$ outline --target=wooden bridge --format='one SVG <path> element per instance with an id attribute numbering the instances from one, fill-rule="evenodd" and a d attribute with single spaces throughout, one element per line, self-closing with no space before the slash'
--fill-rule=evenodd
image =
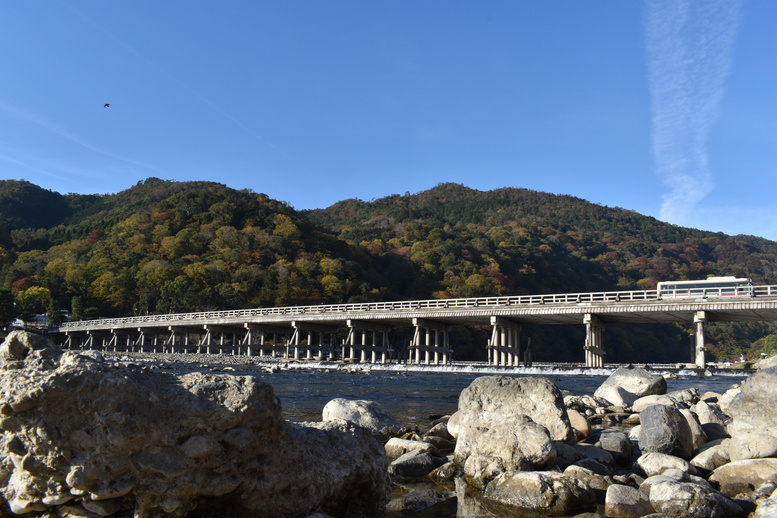
<path id="1" fill-rule="evenodd" d="M 418 364 L 445 364 L 451 361 L 453 345 L 450 341 L 450 328 L 455 325 L 492 326 L 492 334 L 487 344 L 489 364 L 497 366 L 517 366 L 530 357 L 530 344 L 522 348 L 519 339 L 522 324 L 578 324 L 586 327 L 584 348 L 586 366 L 597 367 L 604 366 L 603 336 L 606 323 L 693 323 L 695 327 L 695 357 L 691 359 L 697 366 L 704 367 L 704 323 L 716 321 L 777 321 L 777 286 L 755 286 L 743 291 L 708 293 L 703 297 L 662 296 L 655 290 L 537 295 L 282 307 L 125 317 L 63 323 L 52 331 L 61 337 L 64 347 L 123 351 L 198 352 L 229 352 L 236 354 L 280 356 L 297 359 L 337 360 L 368 363 L 384 363 L 395 358 L 389 335 L 392 328 L 413 326 L 414 334 L 406 360 Z"/>

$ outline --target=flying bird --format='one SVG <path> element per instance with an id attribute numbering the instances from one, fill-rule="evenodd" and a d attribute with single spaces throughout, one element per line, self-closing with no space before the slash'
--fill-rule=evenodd
<path id="1" fill-rule="evenodd" d="M 105 103 L 104 106 L 104 108 L 106 108 L 110 107 L 110 104 L 109 103 Z"/>

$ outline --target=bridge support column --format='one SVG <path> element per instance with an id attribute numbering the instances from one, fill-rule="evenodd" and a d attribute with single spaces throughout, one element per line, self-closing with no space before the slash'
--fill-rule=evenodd
<path id="1" fill-rule="evenodd" d="M 444 364 L 448 364 L 450 360 L 450 355 L 452 352 L 449 341 L 449 326 L 441 323 L 424 319 L 414 318 L 412 323 L 416 328 L 410 348 L 415 351 L 415 364 L 421 364 L 421 358 L 420 353 L 424 352 L 424 364 L 428 365 L 432 363 L 431 358 L 433 353 L 434 365 Z"/>
<path id="2" fill-rule="evenodd" d="M 586 338 L 584 347 L 586 364 L 587 367 L 603 367 L 605 352 L 603 346 L 603 342 L 604 324 L 598 316 L 591 314 L 585 314 L 583 322 L 586 326 Z"/>
<path id="3" fill-rule="evenodd" d="M 305 352 L 305 359 L 322 361 L 328 357 L 333 360 L 337 333 L 339 332 L 339 328 L 331 326 L 299 321 L 293 321 L 291 324 L 294 331 L 293 340 L 295 343 L 295 351 L 299 348 Z M 300 343 L 304 332 L 306 339 L 305 344 Z M 295 352 L 295 358 L 299 357 Z"/>
<path id="4" fill-rule="evenodd" d="M 288 340 L 290 331 L 288 328 L 251 323 L 245 323 L 246 335 L 243 341 L 249 348 L 253 345 L 258 345 L 259 352 L 260 356 L 268 355 L 274 358 L 279 354 L 283 355 L 286 350 L 285 344 Z M 255 340 L 258 334 L 258 344 Z M 270 344 L 266 344 L 269 340 Z"/>
<path id="5" fill-rule="evenodd" d="M 360 350 L 360 358 L 361 363 L 378 363 L 378 354 L 380 354 L 380 363 L 386 363 L 388 353 L 392 351 L 387 334 L 392 330 L 387 326 L 354 320 L 349 320 L 346 321 L 349 328 L 349 333 L 346 343 L 350 344 L 351 350 L 351 358 L 355 358 L 355 349 Z M 360 344 L 356 344 L 358 334 Z"/>
<path id="6" fill-rule="evenodd" d="M 697 367 L 703 368 L 706 366 L 705 349 L 704 324 L 707 320 L 705 311 L 696 311 L 693 321 L 695 325 L 695 347 L 693 360 Z"/>
<path id="7" fill-rule="evenodd" d="M 519 337 L 521 329 L 521 325 L 516 322 L 501 317 L 491 316 L 491 324 L 493 327 L 491 339 L 488 344 L 488 364 L 494 366 L 520 366 L 520 346 Z"/>

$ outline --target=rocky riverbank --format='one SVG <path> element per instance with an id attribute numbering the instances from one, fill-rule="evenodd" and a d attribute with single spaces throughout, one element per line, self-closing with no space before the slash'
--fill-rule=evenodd
<path id="1" fill-rule="evenodd" d="M 390 461 L 389 470 L 395 483 L 424 476 L 436 481 L 451 481 L 453 488 L 447 491 L 420 490 L 390 501 L 388 509 L 397 512 L 432 507 L 452 498 L 457 500 L 457 516 L 574 516 L 628 518 L 649 516 L 690 517 L 777 517 L 777 368 L 772 366 L 723 393 L 701 393 L 693 389 L 666 393 L 666 381 L 641 369 L 619 369 L 591 396 L 563 394 L 545 378 L 511 378 L 496 376 L 478 378 L 460 395 L 458 412 L 441 420 L 426 432 L 388 440 L 385 447 Z"/>
<path id="2" fill-rule="evenodd" d="M 202 364 L 202 356 L 150 354 L 105 358 L 97 352 L 67 352 L 33 334 L 13 333 L 0 347 L 0 492 L 6 504 L 0 515 L 25 514 L 36 517 L 159 516 L 202 518 L 214 516 L 257 517 L 457 516 L 462 517 L 543 516 L 630 517 L 764 517 L 777 515 L 777 367 L 766 368 L 732 389 L 715 393 L 689 389 L 667 393 L 665 378 L 642 369 L 618 368 L 592 396 L 562 392 L 546 377 L 483 376 L 461 392 L 457 413 L 437 419 L 424 429 L 407 429 L 374 401 L 335 399 L 325 406 L 320 423 L 284 422 L 272 388 L 250 376 L 235 375 L 245 366 L 262 369 L 283 368 L 283 362 L 258 364 L 253 357 L 217 356 L 218 369 Z M 200 370 L 163 369 L 165 362 L 198 365 Z"/>

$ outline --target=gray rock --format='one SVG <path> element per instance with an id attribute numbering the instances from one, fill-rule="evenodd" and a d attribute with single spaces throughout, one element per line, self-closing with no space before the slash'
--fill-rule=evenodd
<path id="1" fill-rule="evenodd" d="M 391 460 L 397 459 L 409 451 L 418 449 L 426 452 L 433 456 L 437 457 L 441 455 L 433 445 L 425 442 L 398 438 L 394 437 L 385 442 L 384 448 L 387 458 Z"/>
<path id="2" fill-rule="evenodd" d="M 575 463 L 576 466 L 582 467 L 595 473 L 599 475 L 610 477 L 614 475 L 614 469 L 610 466 L 602 463 L 594 459 L 590 458 L 582 458 Z"/>
<path id="3" fill-rule="evenodd" d="M 628 435 L 620 431 L 612 430 L 601 432 L 594 445 L 610 453 L 614 459 L 615 463 L 624 466 L 632 463 L 633 447 L 631 440 Z"/>
<path id="4" fill-rule="evenodd" d="M 418 490 L 391 500 L 385 509 L 390 512 L 406 514 L 413 514 L 429 508 L 439 503 L 455 498 L 455 493 L 451 492 L 444 492 L 433 489 L 426 489 L 422 490 Z"/>
<path id="5" fill-rule="evenodd" d="M 753 513 L 752 518 L 774 518 L 777 514 L 777 490 L 775 490 L 768 499 L 764 499 L 763 501 L 759 501 L 756 511 Z"/>
<path id="6" fill-rule="evenodd" d="M 767 358 L 760 360 L 755 364 L 755 368 L 759 370 L 763 370 L 769 368 L 777 366 L 777 355 L 774 355 Z"/>
<path id="7" fill-rule="evenodd" d="M 650 502 L 654 510 L 671 516 L 684 517 L 735 518 L 744 517 L 747 513 L 729 498 L 711 488 L 687 482 L 681 482 L 666 480 L 652 486 L 650 493 Z"/>
<path id="8" fill-rule="evenodd" d="M 703 425 L 709 423 L 725 424 L 728 420 L 727 416 L 716 407 L 706 401 L 700 400 L 694 407 L 694 411 L 698 417 L 699 423 Z"/>
<path id="9" fill-rule="evenodd" d="M 640 456 L 634 463 L 634 469 L 635 473 L 648 477 L 659 475 L 670 469 L 676 469 L 686 473 L 695 475 L 699 472 L 687 461 L 678 457 L 661 453 L 649 452 Z"/>
<path id="10" fill-rule="evenodd" d="M 451 415 L 447 423 L 446 422 L 446 427 L 448 432 L 453 438 L 455 441 L 458 437 L 459 431 L 459 412 L 457 411 Z"/>
<path id="11" fill-rule="evenodd" d="M 543 377 L 514 378 L 501 376 L 488 376 L 475 379 L 459 396 L 459 435 L 457 439 L 457 452 L 460 444 L 466 449 L 472 437 L 465 432 L 471 432 L 478 427 L 488 428 L 490 424 L 513 416 L 524 415 L 528 416 L 535 422 L 545 427 L 554 441 L 571 441 L 574 437 L 560 391 L 551 381 Z"/>
<path id="12" fill-rule="evenodd" d="M 718 484 L 720 491 L 729 496 L 734 496 L 752 491 L 770 481 L 777 481 L 777 459 L 773 458 L 766 459 L 754 459 L 731 462 L 716 469 L 707 479 L 712 483 Z"/>
<path id="13" fill-rule="evenodd" d="M 684 416 L 691 432 L 692 436 L 692 448 L 694 451 L 709 441 L 706 434 L 697 419 L 696 415 L 688 409 L 680 409 L 680 413 Z"/>
<path id="14" fill-rule="evenodd" d="M 698 388 L 687 388 L 666 393 L 669 396 L 680 402 L 682 402 L 686 404 L 690 407 L 696 404 L 700 399 L 700 394 Z"/>
<path id="15" fill-rule="evenodd" d="M 739 386 L 738 384 L 733 386 L 721 395 L 718 401 L 718 406 L 719 410 L 725 414 L 726 416 L 731 417 L 730 410 L 730 406 L 733 401 L 741 392 L 740 384 Z"/>
<path id="16" fill-rule="evenodd" d="M 591 426 L 586 416 L 574 409 L 568 409 L 567 412 L 572 428 L 577 431 L 579 436 L 583 438 L 588 437 L 591 432 Z"/>
<path id="17" fill-rule="evenodd" d="M 699 401 L 704 401 L 711 404 L 717 404 L 722 394 L 714 391 L 707 391 L 700 395 Z"/>
<path id="18" fill-rule="evenodd" d="M 759 432 L 777 436 L 777 397 L 777 367 L 771 367 L 760 371 L 742 383 L 741 387 L 741 393 L 737 395 L 730 405 L 727 413 L 732 417 L 732 421 L 727 428 L 730 435 L 734 437 L 741 433 L 750 432 Z"/>
<path id="19" fill-rule="evenodd" d="M 707 448 L 703 448 L 696 452 L 696 455 L 690 460 L 690 464 L 702 472 L 709 472 L 713 471 L 719 467 L 730 462 L 730 458 L 727 447 L 721 444 L 717 444 Z"/>
<path id="20" fill-rule="evenodd" d="M 639 446 L 642 452 L 653 452 L 669 454 L 684 458 L 690 458 L 694 450 L 692 433 L 687 421 L 681 412 L 676 408 L 660 405 L 654 405 L 647 408 L 641 412 L 641 431 L 639 439 Z"/>
<path id="21" fill-rule="evenodd" d="M 324 407 L 322 413 L 322 422 L 341 420 L 361 426 L 375 434 L 382 434 L 397 433 L 402 429 L 402 425 L 381 405 L 375 401 L 357 400 L 352 400 L 337 398 L 328 402 Z"/>
<path id="22" fill-rule="evenodd" d="M 509 417 L 490 426 L 490 428 L 479 434 L 470 442 L 471 450 L 467 457 L 460 456 L 458 445 L 467 432 L 466 428 L 462 429 L 454 457 L 456 463 L 463 466 L 464 479 L 474 487 L 482 488 L 497 475 L 507 471 L 531 471 L 544 469 L 552 465 L 556 459 L 556 449 L 546 429 L 525 416 Z"/>
<path id="23" fill-rule="evenodd" d="M 557 441 L 553 443 L 556 450 L 556 464 L 562 471 L 582 458 L 582 454 L 573 446 L 565 443 Z"/>
<path id="24" fill-rule="evenodd" d="M 454 451 L 455 443 L 451 441 L 438 436 L 432 435 L 422 437 L 422 441 L 432 445 L 442 454 Z"/>
<path id="25" fill-rule="evenodd" d="M 380 443 L 361 428 L 342 422 L 295 424 L 282 421 L 280 404 L 271 387 L 252 377 L 195 373 L 178 376 L 171 371 L 122 366 L 103 361 L 99 355 L 68 352 L 18 336 L 0 346 L 1 365 L 0 384 L 5 417 L 14 417 L 16 431 L 6 431 L 0 444 L 0 454 L 7 476 L 0 478 L 0 492 L 14 512 L 42 511 L 65 504 L 75 496 L 83 509 L 99 513 L 133 512 L 138 516 L 182 517 L 210 506 L 226 506 L 230 516 L 305 516 L 317 509 L 336 516 L 360 516 L 381 514 L 391 491 L 386 458 Z"/>
<path id="26" fill-rule="evenodd" d="M 598 503 L 605 503 L 605 495 L 608 488 L 615 483 L 613 476 L 600 473 L 581 465 L 572 465 L 566 468 L 563 473 L 580 481 L 593 490 Z"/>
<path id="27" fill-rule="evenodd" d="M 728 450 L 731 461 L 735 461 L 760 458 L 777 457 L 777 437 L 759 432 L 753 432 L 751 433 L 742 433 L 731 438 L 728 444 Z"/>
<path id="28" fill-rule="evenodd" d="M 596 505 L 596 497 L 593 490 L 577 479 L 560 473 L 544 471 L 535 471 L 531 472 L 505 472 L 491 482 L 484 491 L 484 498 L 496 501 L 506 505 L 522 509 L 530 510 L 552 515 L 569 515 L 579 511 L 590 509 Z"/>
<path id="29" fill-rule="evenodd" d="M 663 405 L 667 406 L 678 407 L 678 400 L 671 396 L 665 394 L 661 395 L 655 394 L 645 396 L 638 399 L 632 404 L 632 411 L 638 413 L 640 412 L 649 406 L 658 405 Z"/>
<path id="30" fill-rule="evenodd" d="M 582 458 L 588 458 L 596 460 L 602 464 L 611 465 L 615 465 L 615 460 L 610 452 L 593 445 L 584 443 L 579 443 L 572 446 L 580 453 Z"/>
<path id="31" fill-rule="evenodd" d="M 637 368 L 631 369 L 620 367 L 595 391 L 594 396 L 598 398 L 604 398 L 612 404 L 626 407 L 630 407 L 634 402 L 641 397 L 653 394 L 666 394 L 666 380 L 660 375 L 651 374 L 644 369 Z"/>
<path id="32" fill-rule="evenodd" d="M 703 430 L 709 441 L 728 438 L 730 437 L 724 425 L 716 423 L 706 423 L 701 425 Z"/>
<path id="33" fill-rule="evenodd" d="M 654 512 L 649 497 L 638 489 L 628 486 L 619 484 L 609 485 L 606 491 L 605 500 L 605 515 L 610 518 L 639 518 Z"/>
<path id="34" fill-rule="evenodd" d="M 448 430 L 447 423 L 440 422 L 428 430 L 423 436 L 435 436 L 452 442 L 456 439 L 450 434 Z"/>
<path id="35" fill-rule="evenodd" d="M 432 480 L 439 483 L 453 479 L 457 472 L 457 468 L 454 462 L 450 461 L 452 462 L 447 462 L 440 466 L 436 468 L 431 472 L 429 473 L 428 477 Z"/>
<path id="36" fill-rule="evenodd" d="M 431 455 L 427 452 L 417 449 L 408 452 L 391 462 L 388 468 L 389 473 L 392 477 L 407 478 L 413 478 L 424 477 L 430 474 L 435 467 L 434 461 Z"/>

